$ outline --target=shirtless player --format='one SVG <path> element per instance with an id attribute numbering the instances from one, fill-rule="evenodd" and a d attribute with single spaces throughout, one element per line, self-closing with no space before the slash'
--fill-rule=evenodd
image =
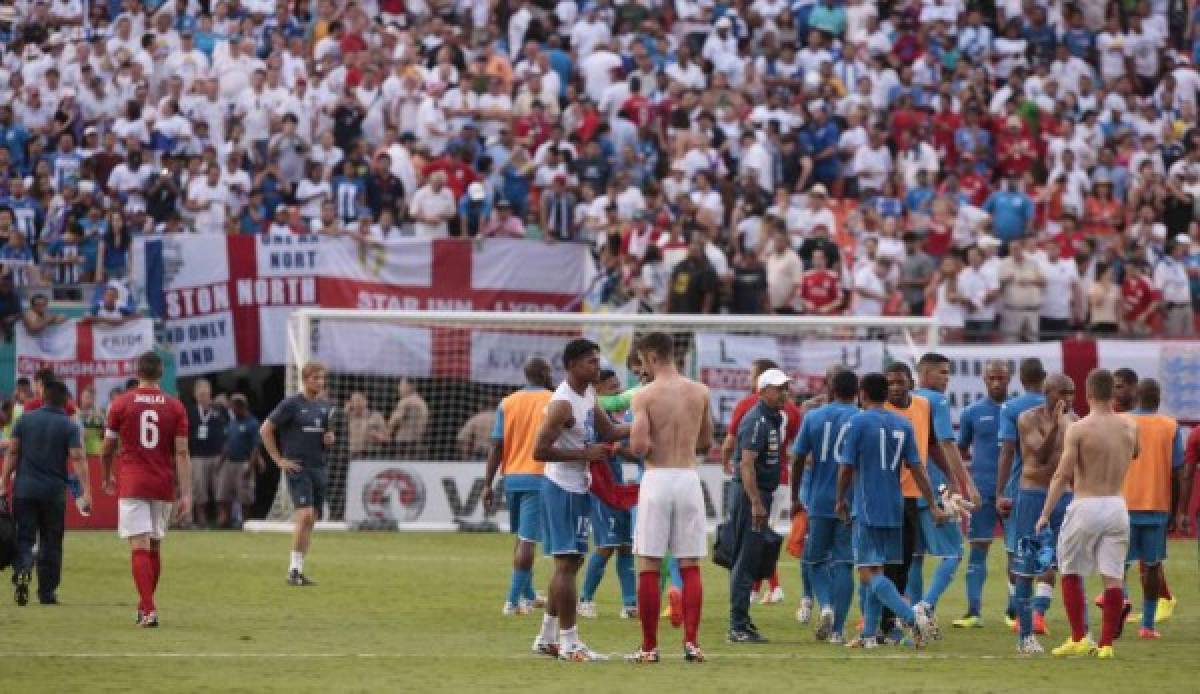
<path id="1" fill-rule="evenodd" d="M 1018 539 L 1034 535 L 1037 522 L 1046 500 L 1047 490 L 1061 457 L 1064 435 L 1067 428 L 1078 418 L 1070 411 L 1075 392 L 1073 381 L 1062 374 L 1051 374 L 1044 383 L 1045 402 L 1028 410 L 1018 416 L 1017 427 L 1023 465 L 1020 476 L 1012 520 L 1015 525 L 1014 536 Z M 1044 653 L 1033 633 L 1045 633 L 1044 620 L 1045 607 L 1049 602 L 1054 569 L 1048 568 L 1037 584 L 1038 600 L 1034 600 L 1033 591 L 1036 575 L 1023 566 L 1015 566 L 1015 603 L 1019 628 L 1018 653 L 1031 655 Z M 1063 495 L 1047 514 L 1050 519 L 1050 528 L 1056 541 L 1062 525 L 1065 510 L 1070 501 L 1070 492 Z"/>
<path id="2" fill-rule="evenodd" d="M 688 662 L 703 662 L 704 656 L 696 643 L 701 614 L 702 594 L 699 560 L 707 554 L 705 505 L 697 467 L 697 454 L 706 454 L 712 445 L 713 427 L 710 413 L 708 387 L 680 376 L 674 363 L 672 336 L 658 332 L 645 335 L 636 346 L 642 365 L 652 382 L 635 395 L 632 402 L 633 420 L 629 443 L 633 453 L 646 459 L 640 487 L 632 550 L 638 559 L 637 605 L 643 633 L 642 647 L 625 658 L 634 663 L 658 663 L 657 632 L 661 599 L 660 572 L 663 557 L 668 553 L 677 559 L 683 580 L 684 654 Z"/>
<path id="3" fill-rule="evenodd" d="M 1112 407 L 1113 375 L 1108 370 L 1094 369 L 1087 378 L 1086 386 L 1089 415 L 1067 427 L 1061 461 L 1051 482 L 1036 530 L 1050 526 L 1053 510 L 1069 485 L 1074 488 L 1074 498 L 1066 511 L 1057 546 L 1064 603 L 1072 633 L 1062 645 L 1052 651 L 1055 656 L 1081 656 L 1094 654 L 1099 658 L 1114 658 L 1112 642 L 1118 635 L 1124 619 L 1124 597 L 1122 588 L 1125 559 L 1129 542 L 1129 520 L 1122 488 L 1130 464 L 1137 451 L 1137 425 L 1129 418 L 1115 414 Z M 1085 575 L 1099 572 L 1104 585 L 1103 628 L 1098 649 L 1087 634 L 1087 608 L 1083 582 Z"/>

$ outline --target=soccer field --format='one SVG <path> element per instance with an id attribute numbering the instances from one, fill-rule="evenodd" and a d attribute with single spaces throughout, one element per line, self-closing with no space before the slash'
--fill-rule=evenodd
<path id="1" fill-rule="evenodd" d="M 811 630 L 793 620 L 800 584 L 795 562 L 789 558 L 782 574 L 786 605 L 752 608 L 753 618 L 772 642 L 764 646 L 732 646 L 725 643 L 728 573 L 709 563 L 705 565 L 705 610 L 700 639 L 710 662 L 687 666 L 679 655 L 678 634 L 664 619 L 659 639 L 665 662 L 653 667 L 620 663 L 619 654 L 636 648 L 641 635 L 636 621 L 617 619 L 618 589 L 611 567 L 597 595 L 600 618 L 581 621 L 581 635 L 593 648 L 616 656 L 610 663 L 561 663 L 531 655 L 529 648 L 541 616 L 501 617 L 500 608 L 507 585 L 511 537 L 493 534 L 320 534 L 305 568 L 321 585 L 294 589 L 283 584 L 290 539 L 285 535 L 233 533 L 174 533 L 167 537 L 158 605 L 163 627 L 147 631 L 132 626 L 136 601 L 126 547 L 111 533 L 74 532 L 68 535 L 60 607 L 17 607 L 6 595 L 0 606 L 0 692 L 110 691 L 612 691 L 832 691 L 853 688 L 869 691 L 1129 691 L 1149 685 L 1159 692 L 1196 691 L 1195 654 L 1200 635 L 1196 542 L 1173 542 L 1167 573 L 1180 605 L 1175 617 L 1161 625 L 1163 641 L 1138 642 L 1135 625 L 1128 626 L 1114 661 L 1035 659 L 1014 655 L 1015 637 L 1003 627 L 1004 585 L 999 552 L 993 551 L 985 603 L 986 629 L 964 631 L 949 628 L 949 621 L 963 613 L 962 576 L 951 587 L 940 610 L 946 637 L 925 649 L 885 648 L 864 652 L 814 642 Z M 1065 619 L 1057 593 L 1043 645 L 1056 645 L 1064 637 Z M 534 575 L 540 588 L 549 576 L 549 562 L 540 559 Z M 1099 624 L 1098 609 L 1091 609 L 1091 622 Z"/>

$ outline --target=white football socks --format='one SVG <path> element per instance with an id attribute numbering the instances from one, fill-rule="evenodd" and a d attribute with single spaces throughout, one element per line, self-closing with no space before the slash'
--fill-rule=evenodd
<path id="1" fill-rule="evenodd" d="M 540 635 L 540 639 L 546 643 L 558 643 L 558 618 L 552 616 L 544 612 Z"/>
<path id="2" fill-rule="evenodd" d="M 289 572 L 292 571 L 303 572 L 304 556 L 304 552 L 292 551 L 290 554 L 290 561 Z"/>
<path id="3" fill-rule="evenodd" d="M 580 644 L 576 625 L 568 629 L 563 629 L 559 631 L 559 642 L 564 646 L 570 648 Z"/>

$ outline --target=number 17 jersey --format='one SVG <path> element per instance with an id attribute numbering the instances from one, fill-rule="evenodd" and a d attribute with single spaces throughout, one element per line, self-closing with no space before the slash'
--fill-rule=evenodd
<path id="1" fill-rule="evenodd" d="M 116 438 L 119 444 L 116 462 L 118 497 L 170 501 L 175 499 L 175 469 L 176 437 L 188 437 L 188 419 L 182 403 L 159 389 L 140 387 L 119 396 L 111 403 L 107 417 L 106 438 Z"/>
<path id="2" fill-rule="evenodd" d="M 906 419 L 892 412 L 879 408 L 871 408 L 858 413 L 850 418 L 838 457 L 839 464 L 852 467 L 854 471 L 853 488 L 853 514 L 857 523 L 873 527 L 903 527 L 904 500 L 900 478 L 900 464 L 912 467 L 921 463 L 912 426 Z"/>

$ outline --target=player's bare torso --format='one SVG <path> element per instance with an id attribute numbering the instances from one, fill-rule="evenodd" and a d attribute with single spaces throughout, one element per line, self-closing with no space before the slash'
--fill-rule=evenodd
<path id="1" fill-rule="evenodd" d="M 675 376 L 662 379 L 657 379 L 638 392 L 635 396 L 644 407 L 650 426 L 651 449 L 644 462 L 648 468 L 690 468 L 696 466 L 698 440 L 708 417 L 709 392 L 707 387 L 680 376 Z"/>
<path id="2" fill-rule="evenodd" d="M 1072 414 L 1063 414 L 1057 430 L 1053 451 L 1044 465 L 1039 463 L 1038 452 L 1053 428 L 1053 413 L 1046 410 L 1044 406 L 1038 406 L 1021 414 L 1018 420 L 1018 428 L 1023 466 L 1020 484 L 1022 488 L 1047 489 L 1061 459 L 1066 429 L 1077 418 Z"/>
<path id="3" fill-rule="evenodd" d="M 1072 425 L 1076 429 L 1078 461 L 1074 473 L 1074 492 L 1076 497 L 1119 496 L 1128 469 L 1136 450 L 1137 436 L 1136 423 L 1127 417 L 1115 414 L 1090 414 Z"/>

